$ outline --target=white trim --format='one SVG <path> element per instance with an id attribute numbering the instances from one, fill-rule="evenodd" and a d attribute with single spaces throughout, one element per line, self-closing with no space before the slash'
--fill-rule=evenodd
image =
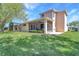
<path id="1" fill-rule="evenodd" d="M 64 25 L 64 32 L 68 31 L 67 21 L 67 17 L 65 13 L 64 15 L 65 22 Z"/>
<path id="2" fill-rule="evenodd" d="M 47 20 L 44 20 L 44 33 L 47 34 Z"/>
<path id="3" fill-rule="evenodd" d="M 52 23 L 53 27 L 53 32 L 56 32 L 55 22 L 56 14 L 54 12 L 53 22 L 52 20 L 53 25 Z"/>

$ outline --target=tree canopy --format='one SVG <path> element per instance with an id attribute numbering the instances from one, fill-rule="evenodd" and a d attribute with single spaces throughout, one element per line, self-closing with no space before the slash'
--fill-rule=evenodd
<path id="1" fill-rule="evenodd" d="M 69 26 L 79 26 L 79 21 L 73 21 L 69 23 Z"/>
<path id="2" fill-rule="evenodd" d="M 25 19 L 26 19 L 27 14 L 25 14 L 24 9 L 24 5 L 19 3 L 1 3 L 0 6 L 0 20 L 1 24 L 0 24 L 2 29 L 3 25 L 4 26 L 7 21 L 10 21 L 14 18 L 19 18 L 24 20 Z"/>

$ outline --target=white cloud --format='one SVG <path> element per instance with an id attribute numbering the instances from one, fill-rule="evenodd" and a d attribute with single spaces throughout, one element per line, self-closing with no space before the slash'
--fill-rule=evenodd
<path id="1" fill-rule="evenodd" d="M 71 17 L 69 21 L 70 22 L 75 21 L 79 21 L 79 16 L 78 15 L 75 15 L 71 16 Z"/>
<path id="2" fill-rule="evenodd" d="M 78 21 L 79 21 L 79 17 L 78 14 L 79 16 L 78 12 L 79 13 L 78 9 L 74 9 L 72 10 L 68 13 L 68 17 L 69 21 L 67 22 Z"/>
<path id="3" fill-rule="evenodd" d="M 72 15 L 72 14 L 77 12 L 79 10 L 76 9 L 71 10 L 68 14 L 68 15 Z"/>
<path id="4" fill-rule="evenodd" d="M 39 4 L 35 3 L 27 3 L 25 4 L 24 4 L 26 8 L 32 10 L 36 8 Z"/>

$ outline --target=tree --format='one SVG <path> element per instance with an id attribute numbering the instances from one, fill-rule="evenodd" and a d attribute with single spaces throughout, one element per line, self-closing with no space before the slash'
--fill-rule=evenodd
<path id="1" fill-rule="evenodd" d="M 69 22 L 69 26 L 79 26 L 79 21 L 74 21 L 70 23 Z"/>
<path id="2" fill-rule="evenodd" d="M 24 11 L 24 5 L 19 3 L 18 4 L 16 3 L 8 3 L 10 4 L 6 3 L 8 4 L 0 4 L 0 27 L 3 32 L 3 28 L 5 24 L 5 23 L 10 21 L 14 18 L 16 18 L 25 19 L 26 17 L 26 15 Z"/>

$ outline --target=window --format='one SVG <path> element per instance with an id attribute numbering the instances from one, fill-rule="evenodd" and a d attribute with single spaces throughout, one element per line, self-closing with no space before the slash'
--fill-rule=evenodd
<path id="1" fill-rule="evenodd" d="M 26 26 L 26 24 L 23 24 L 23 26 Z"/>
<path id="2" fill-rule="evenodd" d="M 15 30 L 17 30 L 17 27 L 15 27 Z"/>
<path id="3" fill-rule="evenodd" d="M 42 30 L 44 28 L 44 24 L 41 24 L 40 28 L 41 27 Z"/>
<path id="4" fill-rule="evenodd" d="M 31 30 L 35 30 L 35 25 L 31 25 Z"/>
<path id="5" fill-rule="evenodd" d="M 52 19 L 53 18 L 53 14 L 52 13 L 48 13 L 48 17 Z"/>
<path id="6" fill-rule="evenodd" d="M 41 17 L 44 17 L 44 14 L 42 14 Z"/>

